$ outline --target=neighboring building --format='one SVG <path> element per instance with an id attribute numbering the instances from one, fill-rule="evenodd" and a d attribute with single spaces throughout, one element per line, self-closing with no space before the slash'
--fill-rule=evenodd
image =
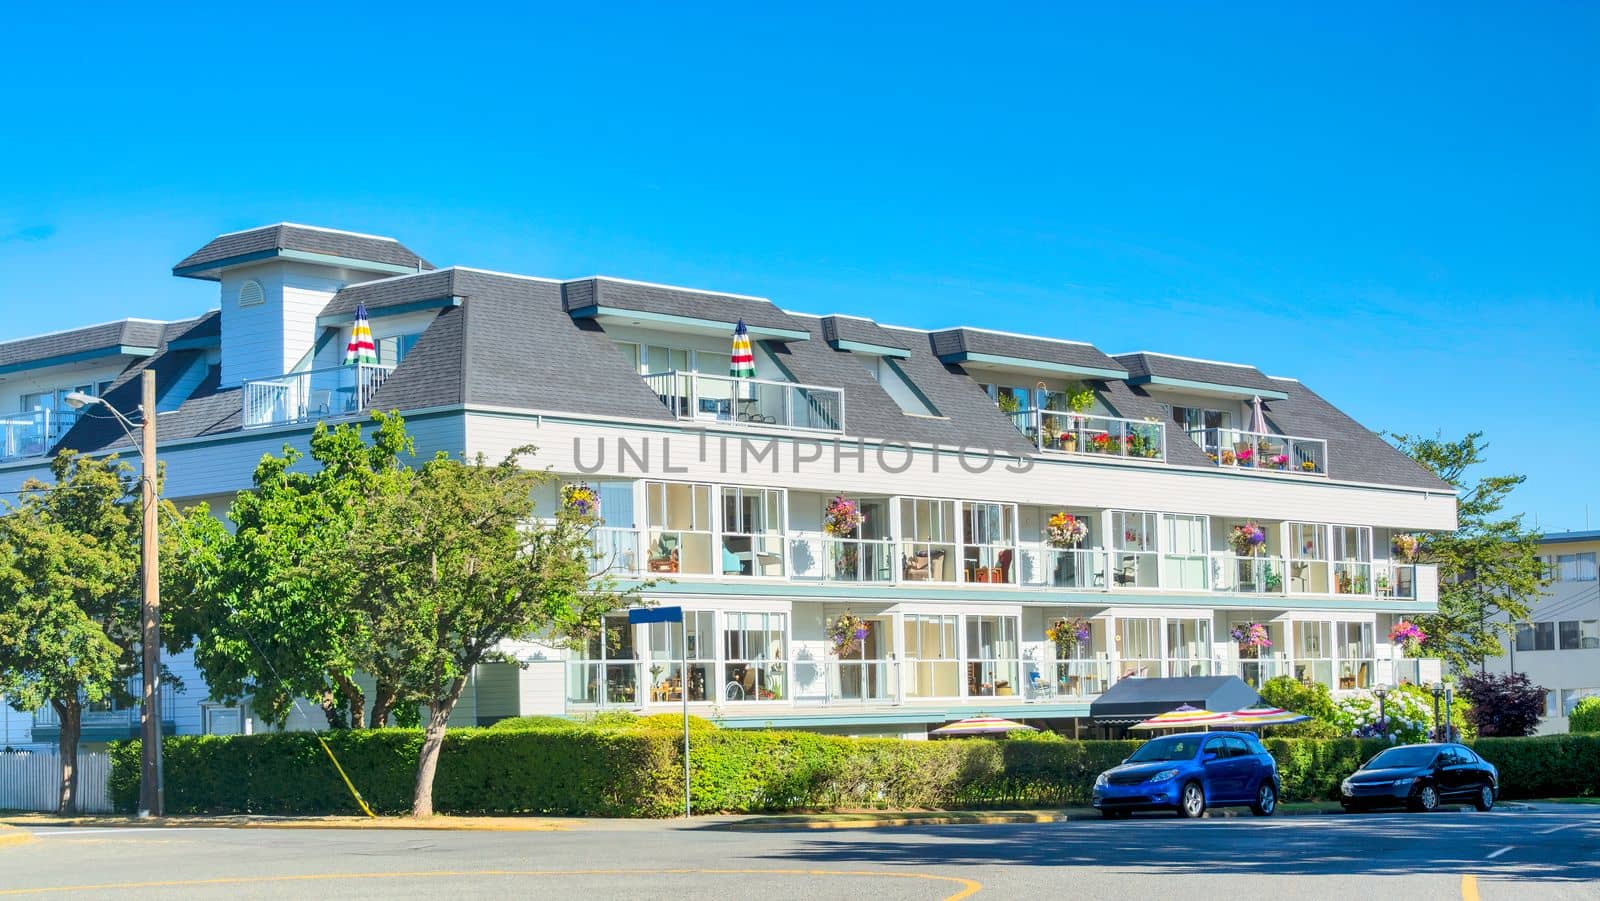
<path id="1" fill-rule="evenodd" d="M 1051 723 L 1084 722 L 1096 697 L 1120 678 L 1234 673 L 1253 683 L 1285 673 L 1341 691 L 1419 677 L 1387 639 L 1393 620 L 1436 609 L 1436 571 L 1392 556 L 1392 534 L 1455 528 L 1455 491 L 1300 383 L 1243 366 L 1144 352 L 1110 355 L 1086 344 L 965 326 L 933 331 L 887 326 L 854 316 L 793 314 L 764 299 L 600 277 L 560 280 L 431 265 L 392 239 L 283 224 L 219 237 L 174 267 L 174 275 L 217 281 L 221 309 L 174 324 L 130 321 L 0 344 L 0 403 L 21 412 L 6 420 L 0 492 L 42 473 L 51 448 L 128 452 L 128 442 L 112 420 L 62 412 L 65 391 L 93 390 L 124 411 L 137 407 L 137 372 L 155 369 L 167 496 L 224 512 L 262 454 L 304 444 L 316 421 L 364 419 L 371 408 L 403 410 L 422 454 L 439 450 L 492 457 L 529 442 L 540 447 L 536 463 L 596 489 L 604 525 L 595 535 L 600 561 L 626 580 L 660 579 L 646 596 L 688 610 L 687 648 L 674 628 L 615 626 L 608 639 L 574 651 L 522 641 L 508 648 L 529 665 L 481 667 L 455 718 L 463 724 L 533 713 L 578 714 L 611 707 L 675 709 L 686 689 L 696 711 L 736 727 L 783 725 L 866 734 L 925 735 L 928 727 L 980 711 Z M 168 709 L 177 732 L 253 729 L 248 711 L 208 705 L 200 678 L 178 660 L 187 688 Z M 340 365 L 357 303 L 370 311 L 379 364 Z M 729 379 L 730 334 L 742 320 L 754 341 L 756 379 Z M 1048 522 L 1058 512 L 1076 517 L 1088 532 L 1078 547 L 1051 547 Z M 845 613 L 861 619 L 867 636 L 841 660 L 828 635 Z M 866 520 L 837 535 L 824 526 L 831 498 L 853 500 Z M 1059 648 L 1045 633 L 1060 618 L 1088 624 L 1084 643 Z M 1261 527 L 1256 554 L 1236 557 L 1228 537 L 1248 523 Z M 1261 624 L 1272 647 L 1242 650 L 1231 630 Z M 6 741 L 38 740 L 50 726 L 41 715 Z"/>
<path id="2" fill-rule="evenodd" d="M 1546 688 L 1546 712 L 1540 726 L 1540 733 L 1568 732 L 1568 716 L 1581 698 L 1600 695 L 1600 580 L 1597 576 L 1597 560 L 1600 556 L 1600 530 L 1544 534 L 1539 551 L 1552 581 L 1532 608 L 1528 624 L 1518 626 L 1504 656 L 1485 662 L 1491 672 L 1524 672 L 1533 683 Z"/>

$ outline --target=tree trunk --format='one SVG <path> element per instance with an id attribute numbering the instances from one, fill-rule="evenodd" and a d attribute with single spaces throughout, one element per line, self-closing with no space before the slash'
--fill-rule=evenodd
<path id="1" fill-rule="evenodd" d="M 329 730 L 339 730 L 348 728 L 348 721 L 344 710 L 341 706 L 339 696 L 331 692 L 323 692 L 318 704 L 324 714 Z"/>
<path id="2" fill-rule="evenodd" d="M 348 703 L 349 725 L 350 729 L 362 729 L 365 724 L 365 694 L 354 681 L 343 675 L 335 674 L 332 678 Z"/>
<path id="3" fill-rule="evenodd" d="M 369 724 L 370 728 L 383 728 L 387 725 L 389 716 L 394 705 L 396 694 L 392 688 L 382 685 L 376 686 Z"/>
<path id="4" fill-rule="evenodd" d="M 448 720 L 464 688 L 466 681 L 465 677 L 455 679 L 450 685 L 445 698 L 429 701 L 429 718 L 425 728 L 425 738 L 421 749 L 413 800 L 413 817 L 429 817 L 433 815 L 433 782 Z"/>
<path id="5" fill-rule="evenodd" d="M 60 793 L 58 813 L 62 815 L 75 815 L 78 811 L 78 771 L 76 765 L 81 732 L 81 705 L 75 697 L 68 701 L 51 700 L 51 704 L 60 721 L 58 752 L 61 769 Z"/>

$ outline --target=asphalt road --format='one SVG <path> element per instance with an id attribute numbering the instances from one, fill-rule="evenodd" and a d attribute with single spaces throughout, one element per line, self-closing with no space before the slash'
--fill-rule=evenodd
<path id="1" fill-rule="evenodd" d="M 1227 898 L 1303 899 L 1404 897 L 1408 901 L 1435 899 L 1600 898 L 1600 806 L 1550 806 L 1528 811 L 1180 820 L 1170 819 L 834 830 L 738 832 L 677 823 L 587 822 L 561 832 L 479 832 L 346 830 L 88 828 L 35 830 L 36 842 L 0 849 L 0 897 L 145 898 L 479 898 L 517 894 L 598 899 L 684 898 L 799 899 L 872 897 L 875 901 L 976 898 Z"/>

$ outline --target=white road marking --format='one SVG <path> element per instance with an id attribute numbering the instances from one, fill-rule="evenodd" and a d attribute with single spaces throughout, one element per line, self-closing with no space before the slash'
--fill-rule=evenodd
<path id="1" fill-rule="evenodd" d="M 1592 823 L 1586 822 L 1575 822 L 1541 831 L 1535 834 L 1542 835 L 1546 835 L 1572 828 L 1593 825 Z"/>
<path id="2" fill-rule="evenodd" d="M 1514 846 L 1505 846 L 1487 855 L 1485 859 L 1495 859 L 1508 851 L 1512 850 Z"/>

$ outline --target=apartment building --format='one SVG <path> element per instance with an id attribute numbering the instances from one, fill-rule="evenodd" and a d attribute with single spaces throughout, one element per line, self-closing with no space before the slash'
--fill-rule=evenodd
<path id="1" fill-rule="evenodd" d="M 305 444 L 317 421 L 363 421 L 372 409 L 403 411 L 421 452 L 498 455 L 520 445 L 538 446 L 537 464 L 593 491 L 600 510 L 595 566 L 686 612 L 685 626 L 629 626 L 620 610 L 604 638 L 575 649 L 531 640 L 507 647 L 525 665 L 481 667 L 456 717 L 463 724 L 533 713 L 577 715 L 605 709 L 692 709 L 732 727 L 781 726 L 908 737 L 977 711 L 1049 723 L 1088 722 L 1095 699 L 1121 679 L 1234 674 L 1253 684 L 1284 674 L 1345 691 L 1436 674 L 1437 662 L 1405 659 L 1387 638 L 1394 621 L 1436 609 L 1437 573 L 1399 554 L 1396 536 L 1456 526 L 1454 491 L 1300 382 L 1248 366 L 1141 351 L 1111 354 L 1085 343 L 962 325 L 934 331 L 881 324 L 854 314 L 797 314 L 762 298 L 603 277 L 547 278 L 433 265 L 393 239 L 283 223 L 215 238 L 172 268 L 175 276 L 216 282 L 219 308 L 182 322 L 128 320 L 0 344 L 0 443 L 0 492 L 45 473 L 46 454 L 65 446 L 99 454 L 132 450 L 114 421 L 65 408 L 67 392 L 97 393 L 126 412 L 137 407 L 137 373 L 154 369 L 167 496 L 224 511 L 263 453 Z M 169 707 L 176 732 L 252 729 L 249 709 L 211 704 L 196 673 Z M 358 308 L 369 315 L 379 362 L 345 366 L 343 354 Z M 753 345 L 754 376 L 730 377 L 733 332 L 742 322 Z M 6 736 L 10 744 L 41 740 L 49 725 L 42 713 Z"/>
<path id="2" fill-rule="evenodd" d="M 1486 668 L 1495 672 L 1521 672 L 1546 690 L 1546 711 L 1539 730 L 1541 734 L 1568 732 L 1568 717 L 1581 698 L 1600 695 L 1600 580 L 1597 576 L 1597 560 L 1600 556 L 1600 531 L 1570 531 L 1542 535 L 1540 549 L 1551 582 L 1533 607 L 1529 623 L 1517 626 L 1504 655 L 1486 662 Z"/>

